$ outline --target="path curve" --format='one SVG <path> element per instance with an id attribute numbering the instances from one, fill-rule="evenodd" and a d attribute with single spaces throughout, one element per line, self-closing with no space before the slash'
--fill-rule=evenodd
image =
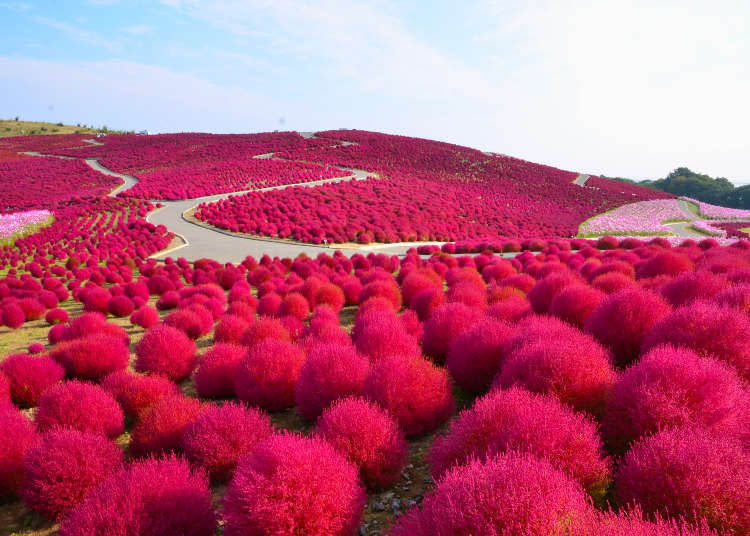
<path id="1" fill-rule="evenodd" d="M 590 177 L 590 175 L 586 174 L 579 174 L 577 178 L 573 181 L 573 184 L 583 187 L 585 187 L 585 185 L 587 181 Z"/>

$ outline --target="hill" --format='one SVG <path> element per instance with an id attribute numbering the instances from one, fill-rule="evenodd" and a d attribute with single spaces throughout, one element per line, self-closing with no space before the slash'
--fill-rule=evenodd
<path id="1" fill-rule="evenodd" d="M 105 126 L 99 128 L 77 125 L 66 125 L 62 123 L 54 123 L 38 121 L 27 121 L 16 119 L 0 119 L 0 138 L 30 135 L 72 134 L 85 134 L 89 133 L 94 134 L 100 132 L 121 132 L 119 131 L 111 131 Z"/>

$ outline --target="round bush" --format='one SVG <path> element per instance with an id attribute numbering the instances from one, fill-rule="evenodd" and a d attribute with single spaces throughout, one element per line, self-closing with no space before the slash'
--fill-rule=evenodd
<path id="1" fill-rule="evenodd" d="M 691 304 L 675 310 L 655 325 L 645 339 L 643 345 L 644 352 L 663 344 L 688 347 L 701 356 L 712 356 L 733 366 L 745 380 L 750 380 L 750 319 L 743 313 L 737 310 L 702 301 L 696 301 Z"/>
<path id="2" fill-rule="evenodd" d="M 45 316 L 45 320 L 48 324 L 53 325 L 64 323 L 68 322 L 69 316 L 67 312 L 62 309 L 56 308 L 48 311 Z"/>
<path id="3" fill-rule="evenodd" d="M 624 366 L 636 359 L 640 352 L 642 344 L 646 336 L 656 324 L 667 316 L 671 310 L 670 306 L 659 296 L 652 292 L 635 287 L 626 287 L 604 299 L 588 318 L 585 329 L 611 350 L 618 365 Z"/>
<path id="4" fill-rule="evenodd" d="M 656 514 L 693 521 L 705 519 L 712 528 L 727 534 L 748 534 L 750 530 L 750 488 L 746 485 L 750 480 L 750 455 L 737 440 L 724 436 L 718 436 L 699 428 L 679 427 L 660 432 L 636 443 L 625 455 L 615 477 L 615 493 L 620 504 L 639 504 L 647 514 Z"/>
<path id="5" fill-rule="evenodd" d="M 307 320 L 310 310 L 309 304 L 306 298 L 301 294 L 297 292 L 291 292 L 283 298 L 278 311 L 279 316 L 291 316 L 303 321 Z"/>
<path id="6" fill-rule="evenodd" d="M 178 394 L 181 392 L 178 385 L 163 377 L 157 375 L 145 376 L 131 373 L 123 370 L 113 373 L 102 380 L 101 387 L 111 394 L 122 407 L 125 415 L 132 419 L 138 419 L 144 410 L 162 398 Z"/>
<path id="7" fill-rule="evenodd" d="M 639 266 L 636 272 L 636 277 L 639 279 L 656 277 L 661 275 L 676 276 L 683 272 L 689 271 L 693 269 L 693 264 L 687 256 L 683 254 L 671 251 L 667 251 L 657 254 L 652 257 Z"/>
<path id="8" fill-rule="evenodd" d="M 434 309 L 429 319 L 425 322 L 422 341 L 423 351 L 437 363 L 444 363 L 451 342 L 464 331 L 479 321 L 483 316 L 481 310 L 467 306 L 461 303 L 447 303 Z"/>
<path id="9" fill-rule="evenodd" d="M 180 452 L 184 430 L 202 413 L 203 407 L 199 400 L 179 395 L 163 397 L 144 410 L 132 430 L 129 448 L 131 455 L 135 457 L 141 457 L 151 454 L 157 454 L 173 452 Z"/>
<path id="10" fill-rule="evenodd" d="M 189 338 L 195 340 L 207 333 L 204 322 L 200 317 L 195 309 L 189 308 L 184 308 L 172 312 L 163 319 L 165 325 L 170 326 L 179 330 L 186 334 Z"/>
<path id="11" fill-rule="evenodd" d="M 130 319 L 132 324 L 139 326 L 145 329 L 149 329 L 159 323 L 160 319 L 158 311 L 152 307 L 144 305 L 132 313 Z"/>
<path id="12" fill-rule="evenodd" d="M 12 408 L 0 408 L 0 428 L 3 438 L 0 442 L 0 499 L 8 499 L 16 496 L 24 475 L 23 464 L 24 457 L 29 448 L 33 446 L 37 440 L 37 435 L 33 423 L 20 412 Z"/>
<path id="13" fill-rule="evenodd" d="M 418 314 L 420 320 L 425 321 L 429 319 L 436 308 L 442 305 L 446 302 L 446 297 L 441 288 L 433 287 L 421 291 L 414 296 L 410 302 L 410 308 Z"/>
<path id="14" fill-rule="evenodd" d="M 247 351 L 245 347 L 235 344 L 217 343 L 209 349 L 199 362 L 193 378 L 197 394 L 203 398 L 223 398 L 235 396 L 234 385 L 238 366 L 245 356 Z"/>
<path id="15" fill-rule="evenodd" d="M 582 330 L 588 318 L 593 311 L 605 297 L 604 293 L 594 288 L 580 284 L 572 284 L 562 289 L 553 299 L 549 308 L 549 313 Z"/>
<path id="16" fill-rule="evenodd" d="M 9 303 L 0 310 L 0 319 L 4 325 L 12 329 L 18 329 L 25 323 L 26 319 L 24 312 L 16 303 Z"/>
<path id="17" fill-rule="evenodd" d="M 55 429 L 41 436 L 41 440 L 27 451 L 24 461 L 24 478 L 21 490 L 22 500 L 28 507 L 48 518 L 57 520 L 66 512 L 80 503 L 87 493 L 120 467 L 124 455 L 116 444 L 98 434 L 68 429 Z"/>
<path id="18" fill-rule="evenodd" d="M 421 353 L 417 339 L 408 334 L 397 316 L 391 312 L 373 311 L 359 318 L 352 332 L 357 350 L 363 355 L 367 356 L 372 362 L 376 362 L 388 355 L 411 356 L 420 356 Z"/>
<path id="19" fill-rule="evenodd" d="M 10 383 L 4 373 L 0 372 L 0 411 L 4 410 L 12 407 L 12 401 L 10 391 Z"/>
<path id="20" fill-rule="evenodd" d="M 315 294 L 315 300 L 316 308 L 322 305 L 326 305 L 335 311 L 340 311 L 346 303 L 346 297 L 343 291 L 338 285 L 331 283 L 323 283 L 317 290 Z"/>
<path id="21" fill-rule="evenodd" d="M 257 311 L 259 315 L 269 316 L 275 316 L 281 305 L 282 299 L 277 292 L 269 292 L 261 297 L 258 302 Z"/>
<path id="22" fill-rule="evenodd" d="M 472 408 L 462 411 L 457 419 L 452 421 L 446 435 L 437 437 L 429 453 L 429 461 L 434 477 L 439 478 L 453 466 L 466 464 L 473 458 L 485 459 L 495 454 L 510 451 L 527 452 L 548 460 L 578 482 L 596 499 L 602 499 L 611 479 L 610 462 L 604 454 L 602 444 L 595 422 L 585 415 L 573 411 L 551 397 L 533 394 L 523 389 L 512 389 L 505 391 L 495 391 L 476 401 Z"/>
<path id="23" fill-rule="evenodd" d="M 73 380 L 62 383 L 50 388 L 40 397 L 38 409 L 35 418 L 36 425 L 39 431 L 48 431 L 58 426 L 71 428 L 81 431 L 88 431 L 106 436 L 112 440 L 122 434 L 124 429 L 124 419 L 123 412 L 116 400 L 106 391 L 98 386 Z"/>
<path id="24" fill-rule="evenodd" d="M 317 434 L 339 451 L 353 464 L 358 468 L 360 476 L 369 489 L 386 489 L 395 484 L 401 477 L 400 473 L 407 461 L 408 453 L 408 445 L 395 420 L 384 410 L 368 401 L 357 398 L 344 398 L 333 403 L 322 415 L 317 424 Z"/>
<path id="25" fill-rule="evenodd" d="M 37 405 L 39 399 L 44 392 L 61 381 L 65 375 L 63 367 L 47 356 L 33 356 L 26 354 L 10 354 L 0 364 L 0 370 L 8 380 L 11 399 L 17 405 L 23 407 L 32 407 Z"/>
<path id="26" fill-rule="evenodd" d="M 650 351 L 621 375 L 615 385 L 602 424 L 602 430 L 607 441 L 615 450 L 623 452 L 630 442 L 663 429 L 684 425 L 704 427 L 717 433 L 738 436 L 750 447 L 750 393 L 734 369 L 712 358 L 701 358 L 688 349 L 660 346 Z"/>
<path id="27" fill-rule="evenodd" d="M 239 459 L 250 452 L 257 443 L 271 435 L 273 430 L 270 420 L 265 414 L 254 408 L 248 408 L 236 403 L 229 403 L 204 410 L 184 431 L 182 446 L 186 456 L 193 464 L 204 468 L 215 482 L 225 482 L 230 478 L 235 469 Z"/>
<path id="28" fill-rule="evenodd" d="M 696 300 L 709 300 L 727 287 L 728 283 L 725 279 L 710 272 L 705 270 L 683 273 L 676 277 L 671 281 L 662 287 L 661 294 L 675 307 L 686 305 Z"/>
<path id="29" fill-rule="evenodd" d="M 463 389 L 471 393 L 478 393 L 486 391 L 498 369 L 502 359 L 504 345 L 511 335 L 513 329 L 504 322 L 488 318 L 482 320 L 470 327 L 454 339 L 449 348 L 446 364 L 447 368 L 458 385 Z"/>
<path id="30" fill-rule="evenodd" d="M 107 303 L 107 311 L 114 316 L 119 317 L 124 317 L 129 316 L 133 313 L 135 306 L 132 300 L 128 297 L 124 295 L 117 295 L 110 298 Z"/>
<path id="31" fill-rule="evenodd" d="M 162 375 L 174 381 L 181 381 L 189 377 L 194 367 L 196 359 L 196 344 L 182 332 L 174 327 L 161 324 L 148 330 L 136 347 L 136 358 L 135 369 L 139 372 L 145 372 Z"/>
<path id="32" fill-rule="evenodd" d="M 127 368 L 130 356 L 129 348 L 118 338 L 114 338 L 107 335 L 90 335 L 85 337 L 63 342 L 51 350 L 49 355 L 66 369 L 68 376 L 91 380 L 98 380 L 110 373 Z"/>
<path id="33" fill-rule="evenodd" d="M 453 413 L 454 403 L 449 377 L 445 370 L 437 367 L 423 358 L 407 358 L 396 356 L 388 356 L 372 365 L 364 386 L 364 394 L 390 412 L 398 421 L 399 425 L 408 437 L 418 436 L 432 431 L 445 421 Z"/>
<path id="34" fill-rule="evenodd" d="M 358 303 L 363 304 L 369 299 L 373 297 L 379 297 L 387 299 L 391 305 L 394 312 L 398 312 L 401 308 L 402 302 L 402 298 L 400 289 L 397 283 L 391 279 L 379 279 L 366 284 L 360 293 Z"/>
<path id="35" fill-rule="evenodd" d="M 565 288 L 570 285 L 575 283 L 579 280 L 568 271 L 560 273 L 554 273 L 540 280 L 528 291 L 527 298 L 535 313 L 539 314 L 546 313 L 555 297 Z"/>
<path id="36" fill-rule="evenodd" d="M 750 310 L 750 284 L 744 283 L 730 286 L 713 297 L 712 301 L 721 306 L 731 307 L 746 313 Z"/>
<path id="37" fill-rule="evenodd" d="M 219 343 L 240 344 L 243 335 L 249 326 L 249 322 L 239 316 L 227 314 L 221 318 L 214 331 L 214 341 Z"/>
<path id="38" fill-rule="evenodd" d="M 505 536 L 526 535 L 563 536 L 582 533 L 592 515 L 592 508 L 580 486 L 547 462 L 526 454 L 509 453 L 455 468 L 449 472 L 425 498 L 420 508 L 414 508 L 398 519 L 389 535 L 394 536 L 432 536 L 481 535 Z"/>
<path id="39" fill-rule="evenodd" d="M 306 421 L 312 421 L 318 418 L 324 410 L 335 400 L 349 396 L 362 394 L 365 380 L 369 371 L 369 361 L 349 345 L 334 343 L 320 343 L 312 345 L 307 353 L 307 358 L 302 366 L 295 388 L 295 401 L 300 414 Z"/>
<path id="40" fill-rule="evenodd" d="M 551 395 L 577 410 L 586 410 L 596 415 L 600 414 L 617 378 L 609 353 L 590 337 L 581 333 L 579 336 L 561 340 L 540 339 L 535 342 L 524 345 L 507 355 L 501 365 L 499 373 L 495 380 L 494 385 L 501 388 L 516 386 L 523 387 L 532 392 Z"/>
<path id="41" fill-rule="evenodd" d="M 286 327 L 278 319 L 265 317 L 261 317 L 250 324 L 248 328 L 242 337 L 241 342 L 243 345 L 251 348 L 258 344 L 265 339 L 271 339 L 283 342 L 291 342 L 291 337 Z"/>
<path id="42" fill-rule="evenodd" d="M 286 434 L 272 436 L 260 443 L 252 453 L 240 461 L 223 499 L 226 536 L 242 536 L 250 534 L 272 534 L 283 536 L 300 534 L 342 536 L 351 536 L 358 529 L 366 499 L 365 493 L 358 481 L 356 469 L 339 453 L 325 441 Z"/>
<path id="43" fill-rule="evenodd" d="M 717 536 L 717 534 L 704 523 L 694 526 L 682 521 L 664 519 L 660 516 L 656 516 L 651 520 L 644 520 L 642 512 L 637 507 L 632 509 L 622 510 L 618 513 L 608 512 L 594 516 L 584 536 Z"/>
<path id="44" fill-rule="evenodd" d="M 294 405 L 294 389 L 302 366 L 305 360 L 305 356 L 301 349 L 292 343 L 274 339 L 265 339 L 252 346 L 238 367 L 235 383 L 235 391 L 239 399 L 249 404 L 273 411 L 279 411 Z"/>
<path id="45" fill-rule="evenodd" d="M 85 497 L 83 501 L 66 515 L 62 521 L 59 532 L 61 536 L 122 535 L 155 536 L 169 535 L 176 536 L 213 536 L 217 525 L 207 476 L 203 472 L 193 471 L 187 461 L 174 457 L 135 462 L 112 475 Z"/>

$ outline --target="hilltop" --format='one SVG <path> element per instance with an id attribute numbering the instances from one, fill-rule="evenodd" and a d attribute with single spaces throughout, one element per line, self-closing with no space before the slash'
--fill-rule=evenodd
<path id="1" fill-rule="evenodd" d="M 105 132 L 121 133 L 121 131 L 114 131 L 110 130 L 105 126 L 98 128 L 91 127 L 84 125 L 68 125 L 61 123 L 55 123 L 39 121 L 28 121 L 16 119 L 0 119 L 0 138 L 30 135 L 71 134 L 83 134 Z"/>

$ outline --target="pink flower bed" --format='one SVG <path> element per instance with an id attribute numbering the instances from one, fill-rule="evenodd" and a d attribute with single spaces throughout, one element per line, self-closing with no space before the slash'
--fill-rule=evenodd
<path id="1" fill-rule="evenodd" d="M 6 241 L 23 234 L 28 233 L 28 230 L 40 225 L 51 220 L 52 214 L 46 210 L 33 210 L 29 211 L 0 215 L 0 243 Z"/>
<path id="2" fill-rule="evenodd" d="M 660 199 L 633 203 L 621 206 L 608 212 L 597 216 L 583 223 L 578 231 L 582 235 L 646 235 L 669 234 L 673 231 L 661 223 L 667 221 L 688 220 L 680 209 L 676 199 Z"/>

